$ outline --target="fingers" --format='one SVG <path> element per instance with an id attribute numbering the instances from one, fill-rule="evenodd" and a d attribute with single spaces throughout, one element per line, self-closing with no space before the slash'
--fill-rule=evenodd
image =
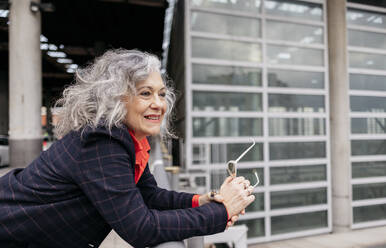
<path id="1" fill-rule="evenodd" d="M 224 181 L 224 183 L 230 183 L 234 178 L 230 176 L 228 176 Z"/>
<path id="2" fill-rule="evenodd" d="M 239 177 L 237 177 L 232 180 L 233 181 L 231 182 L 236 184 L 237 182 L 237 184 L 242 183 L 245 181 L 245 178 L 241 176 Z"/>
<path id="3" fill-rule="evenodd" d="M 233 226 L 236 221 L 238 220 L 239 216 L 237 215 L 232 216 L 231 218 L 227 223 L 227 227 L 226 228 Z"/>
<path id="4" fill-rule="evenodd" d="M 244 209 L 239 213 L 243 215 L 245 214 L 245 209 Z"/>
<path id="5" fill-rule="evenodd" d="M 255 199 L 255 196 L 253 195 L 249 195 L 247 198 L 247 206 L 252 203 Z"/>
<path id="6" fill-rule="evenodd" d="M 253 192 L 254 188 L 253 186 L 249 186 L 246 190 L 249 194 L 250 196 Z"/>

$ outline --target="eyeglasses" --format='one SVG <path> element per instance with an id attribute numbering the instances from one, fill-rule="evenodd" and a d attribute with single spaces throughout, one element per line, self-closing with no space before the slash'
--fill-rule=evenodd
<path id="1" fill-rule="evenodd" d="M 253 144 L 246 149 L 236 160 L 231 160 L 227 162 L 227 170 L 230 176 L 232 177 L 236 177 L 237 175 L 237 165 L 238 161 L 242 159 L 246 154 L 249 151 L 253 148 L 256 143 L 254 139 L 252 139 Z M 260 182 L 259 179 L 258 174 L 256 169 L 254 169 L 253 172 L 256 178 L 256 183 L 251 187 L 256 187 L 259 183 Z"/>

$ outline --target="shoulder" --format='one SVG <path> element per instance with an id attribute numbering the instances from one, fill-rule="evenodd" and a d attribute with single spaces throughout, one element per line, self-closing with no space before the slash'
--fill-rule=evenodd
<path id="1" fill-rule="evenodd" d="M 73 143 L 74 139 L 79 141 L 81 148 L 89 148 L 97 145 L 102 146 L 116 147 L 118 146 L 125 149 L 129 153 L 134 153 L 134 144 L 132 138 L 127 130 L 126 126 L 118 127 L 112 127 L 110 131 L 108 128 L 103 126 L 93 127 L 88 126 L 78 131 L 73 131 L 67 134 L 63 139 L 68 141 L 65 143 Z"/>

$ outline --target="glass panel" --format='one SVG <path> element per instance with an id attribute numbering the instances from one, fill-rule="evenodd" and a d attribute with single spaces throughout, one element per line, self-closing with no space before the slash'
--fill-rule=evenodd
<path id="1" fill-rule="evenodd" d="M 232 60 L 256 62 L 261 62 L 261 49 L 260 44 L 243 42 L 234 41 L 226 40 L 219 40 L 199 38 L 192 38 L 192 57 L 205 58 Z"/>
<path id="2" fill-rule="evenodd" d="M 250 143 L 242 143 L 238 144 L 193 144 L 192 148 L 193 158 L 193 164 L 198 164 L 207 165 L 211 163 L 224 163 L 224 172 L 225 170 L 225 163 L 231 160 L 237 159 L 242 152 L 252 144 Z M 238 162 L 251 161 L 263 161 L 263 143 L 258 143 Z"/>
<path id="3" fill-rule="evenodd" d="M 286 208 L 306 206 L 313 205 L 323 204 L 327 203 L 327 190 L 324 188 L 318 188 L 314 189 L 308 189 L 292 190 L 275 192 L 271 192 L 271 209 L 275 209 Z"/>
<path id="4" fill-rule="evenodd" d="M 211 181 L 210 188 L 212 190 L 216 190 L 218 191 L 228 175 L 226 171 L 225 167 L 224 165 L 224 169 L 210 169 L 210 177 Z"/>
<path id="5" fill-rule="evenodd" d="M 371 90 L 382 91 L 386 91 L 386 76 L 371 75 L 361 74 L 350 74 L 349 78 L 350 82 L 350 89 L 359 90 Z"/>
<path id="6" fill-rule="evenodd" d="M 195 91 L 193 94 L 193 111 L 229 111 L 233 112 L 244 111 L 255 111 L 260 112 L 262 109 L 262 98 L 260 93 L 245 93 L 223 92 L 212 92 Z"/>
<path id="7" fill-rule="evenodd" d="M 255 197 L 255 201 L 250 204 L 246 209 L 247 214 L 248 213 L 251 212 L 264 211 L 264 193 L 253 193 L 253 194 Z"/>
<path id="8" fill-rule="evenodd" d="M 272 234 L 279 234 L 283 233 L 296 232 L 300 231 L 320 228 L 327 227 L 327 211 L 321 211 L 319 212 L 303 213 L 297 214 L 280 216 L 276 216 L 271 218 L 271 224 Z"/>
<path id="9" fill-rule="evenodd" d="M 323 28 L 320 26 L 316 26 L 297 24 L 275 21 L 267 20 L 267 26 L 266 30 L 267 34 L 267 39 L 276 40 L 291 41 L 300 43 L 305 44 L 319 43 L 323 43 Z"/>
<path id="10" fill-rule="evenodd" d="M 271 112 L 325 112 L 324 100 L 324 96 L 314 95 L 306 95 L 284 94 L 269 94 L 269 107 L 268 111 Z"/>
<path id="11" fill-rule="evenodd" d="M 308 166 L 278 167 L 270 167 L 270 181 L 271 185 L 280 184 L 300 183 L 304 182 L 321 181 L 326 181 L 326 165 L 310 165 Z"/>
<path id="12" fill-rule="evenodd" d="M 379 161 L 375 162 L 353 162 L 352 165 L 352 178 L 374 177 L 379 177 L 386 176 L 386 161 Z"/>
<path id="13" fill-rule="evenodd" d="M 219 137 L 252 136 L 263 136 L 263 122 L 261 118 L 229 118 L 221 117 L 217 118 L 204 117 L 200 118 L 193 118 L 193 137 Z"/>
<path id="14" fill-rule="evenodd" d="M 191 3 L 193 7 L 202 7 L 210 9 L 222 9 L 238 11 L 242 11 L 255 13 L 259 13 L 261 4 L 260 0 L 236 0 L 228 1 L 208 0 L 192 0 Z"/>
<path id="15" fill-rule="evenodd" d="M 197 12 L 195 11 L 191 13 L 191 30 L 196 31 L 213 33 L 239 36 L 260 37 L 261 32 L 260 29 L 260 20 L 255 18 L 239 17 L 234 16 L 202 12 Z"/>
<path id="16" fill-rule="evenodd" d="M 369 32 L 354 30 L 350 30 L 349 28 L 348 32 L 349 38 L 348 37 L 349 45 L 352 46 L 367 47 L 371 48 L 386 49 L 386 34 L 377 33 L 373 32 Z"/>
<path id="17" fill-rule="evenodd" d="M 192 164 L 202 164 L 206 165 L 210 163 L 209 154 L 209 145 L 203 144 L 193 144 L 192 147 L 192 152 L 193 156 L 192 160 Z"/>
<path id="18" fill-rule="evenodd" d="M 306 136 L 321 135 L 325 135 L 325 118 L 269 118 L 269 136 Z"/>
<path id="19" fill-rule="evenodd" d="M 298 71 L 286 70 L 268 69 L 268 83 L 270 87 L 274 87 L 297 88 L 307 88 L 324 89 L 324 72 L 308 72 Z"/>
<path id="20" fill-rule="evenodd" d="M 351 132 L 354 134 L 385 134 L 386 132 L 386 118 L 352 118 L 351 121 Z"/>
<path id="21" fill-rule="evenodd" d="M 324 66 L 324 57 L 323 50 L 319 49 L 313 49 L 305 48 L 293 47 L 274 45 L 267 45 L 267 59 L 268 63 L 273 64 L 280 64 L 297 65 L 320 66 Z"/>
<path id="22" fill-rule="evenodd" d="M 211 154 L 211 162 L 214 163 L 224 163 L 224 164 L 230 160 L 234 160 L 238 158 L 242 153 L 246 149 L 252 144 L 250 143 L 242 143 L 238 144 L 210 144 Z M 257 143 L 239 162 L 250 161 L 259 161 L 263 160 L 263 143 Z"/>
<path id="23" fill-rule="evenodd" d="M 238 221 L 237 220 L 236 225 L 246 225 L 248 228 L 247 236 L 248 238 L 261 237 L 265 235 L 265 221 L 262 217 L 261 219 L 243 220 Z"/>
<path id="24" fill-rule="evenodd" d="M 302 1 L 290 0 L 266 0 L 264 6 L 266 13 L 271 15 L 275 15 L 283 17 L 290 17 L 301 18 L 311 20 L 315 20 L 319 21 L 323 20 L 323 14 L 321 4 L 307 3 Z"/>
<path id="25" fill-rule="evenodd" d="M 386 27 L 386 15 L 381 13 L 373 12 L 369 11 L 359 10 L 349 8 L 346 15 L 348 25 L 362 25 L 380 28 L 385 29 Z"/>
<path id="26" fill-rule="evenodd" d="M 244 169 L 238 168 L 237 172 L 237 176 L 242 176 L 250 181 L 250 182 L 253 186 L 256 182 L 256 176 L 254 175 L 254 171 L 258 172 L 259 180 L 260 181 L 258 186 L 264 186 L 264 169 L 262 168 L 252 168 Z"/>
<path id="27" fill-rule="evenodd" d="M 354 207 L 353 211 L 354 219 L 354 223 L 370 221 L 375 221 L 382 220 L 386 219 L 386 205 L 372 205 L 374 206 Z"/>
<path id="28" fill-rule="evenodd" d="M 362 200 L 367 199 L 382 198 L 386 197 L 386 183 L 375 183 L 373 184 L 369 184 L 353 185 L 353 200 Z"/>
<path id="29" fill-rule="evenodd" d="M 349 63 L 350 67 L 355 68 L 377 69 L 381 70 L 385 70 L 386 68 L 386 56 L 384 55 L 377 54 L 373 54 L 358 52 L 349 52 Z"/>
<path id="30" fill-rule="evenodd" d="M 270 160 L 298 159 L 317 158 L 324 158 L 326 155 L 326 151 L 325 142 L 278 142 L 276 143 L 270 143 Z"/>
<path id="31" fill-rule="evenodd" d="M 192 74 L 193 80 L 192 78 L 193 83 L 199 84 L 222 85 L 232 85 L 255 86 L 262 86 L 262 74 L 260 68 L 255 68 L 228 66 L 223 66 L 203 65 L 193 64 L 192 69 L 193 70 Z"/>
<path id="32" fill-rule="evenodd" d="M 351 111 L 358 112 L 374 112 L 372 113 L 378 112 L 382 112 L 380 113 L 386 112 L 386 97 L 382 97 L 364 96 L 350 96 L 350 101 Z"/>
<path id="33" fill-rule="evenodd" d="M 386 155 L 386 140 L 352 140 L 351 143 L 351 148 L 352 152 L 351 152 L 353 156 L 358 155 Z"/>

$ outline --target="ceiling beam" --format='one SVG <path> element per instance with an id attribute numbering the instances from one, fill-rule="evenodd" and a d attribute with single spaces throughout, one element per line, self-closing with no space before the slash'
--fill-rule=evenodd
<path id="1" fill-rule="evenodd" d="M 166 1 L 164 0 L 99 0 L 103 2 L 120 3 L 125 3 L 129 4 L 145 6 L 152 7 L 158 7 L 162 8 L 166 6 Z"/>

